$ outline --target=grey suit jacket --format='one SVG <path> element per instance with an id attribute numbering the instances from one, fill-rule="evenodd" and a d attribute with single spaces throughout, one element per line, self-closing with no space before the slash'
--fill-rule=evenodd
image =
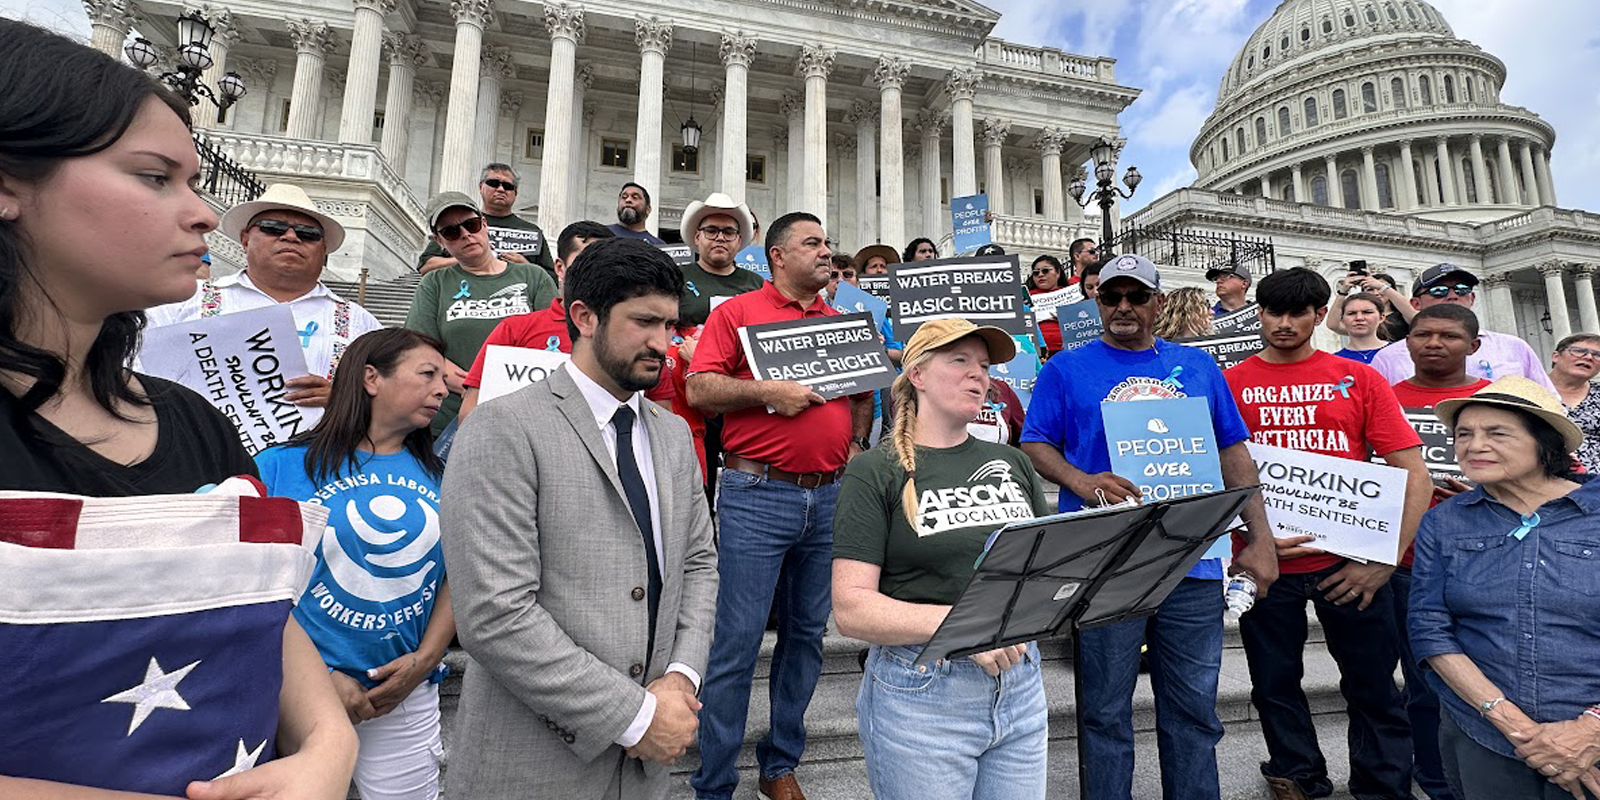
<path id="1" fill-rule="evenodd" d="M 662 797 L 666 790 L 666 769 L 627 757 L 613 741 L 624 733 L 644 703 L 646 684 L 662 675 L 671 662 L 683 662 L 704 677 L 713 628 L 718 577 L 711 524 L 688 428 L 682 420 L 647 403 L 641 420 L 649 436 L 658 492 L 663 568 L 654 653 L 648 653 L 647 555 L 615 468 L 589 406 L 568 372 L 567 364 L 544 381 L 479 407 L 459 433 L 444 477 L 441 522 L 452 601 L 460 640 L 475 662 L 465 679 L 449 768 L 449 794 L 464 798 L 586 798 L 623 797 Z"/>

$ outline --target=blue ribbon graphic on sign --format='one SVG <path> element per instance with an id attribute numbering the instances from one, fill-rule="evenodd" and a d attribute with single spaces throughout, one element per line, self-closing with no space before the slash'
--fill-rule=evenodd
<path id="1" fill-rule="evenodd" d="M 310 339 L 319 328 L 317 321 L 308 321 L 305 327 L 298 331 L 301 345 L 302 348 L 309 348 Z"/>
<path id="2" fill-rule="evenodd" d="M 470 298 L 471 296 L 470 289 L 468 281 L 463 280 L 457 293 L 453 296 L 453 300 L 457 299 Z"/>

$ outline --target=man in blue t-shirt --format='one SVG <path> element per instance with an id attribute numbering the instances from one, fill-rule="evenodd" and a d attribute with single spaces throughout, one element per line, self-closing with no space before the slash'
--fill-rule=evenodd
<path id="1" fill-rule="evenodd" d="M 1041 475 L 1060 485 L 1059 510 L 1074 511 L 1091 502 L 1115 503 L 1140 496 L 1135 483 L 1110 471 L 1110 455 L 1101 415 L 1101 402 L 1205 396 L 1208 400 L 1225 484 L 1230 487 L 1258 484 L 1257 472 L 1245 444 L 1249 433 L 1219 368 L 1204 351 L 1155 338 L 1152 326 L 1164 301 L 1155 264 L 1138 255 L 1123 255 L 1104 265 L 1097 298 L 1104 332 L 1099 339 L 1049 359 L 1038 376 L 1022 433 L 1022 446 Z M 1137 677 L 1141 643 L 1148 641 L 1156 705 L 1163 793 L 1168 800 L 1214 798 L 1221 794 L 1215 750 L 1224 732 L 1215 710 L 1223 631 L 1222 566 L 1213 558 L 1197 565 L 1150 618 L 1094 628 L 1080 633 L 1083 690 L 1087 775 L 1084 796 L 1120 800 L 1131 798 L 1134 757 L 1131 699 Z M 1259 495 L 1243 511 L 1249 543 L 1235 560 L 1234 570 L 1250 572 L 1264 594 L 1277 575 L 1277 556 Z"/>

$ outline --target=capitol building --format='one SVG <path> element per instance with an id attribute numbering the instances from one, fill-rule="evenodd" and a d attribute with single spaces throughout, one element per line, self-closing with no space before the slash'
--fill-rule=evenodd
<path id="1" fill-rule="evenodd" d="M 575 219 L 615 220 L 615 195 L 627 180 L 647 186 L 656 202 L 650 227 L 674 234 L 685 205 L 716 190 L 746 201 L 762 220 L 799 207 L 819 214 L 845 249 L 929 235 L 949 253 L 950 198 L 986 192 L 994 215 L 994 238 L 1010 252 L 1064 254 L 1070 240 L 1100 231 L 1064 189 L 1089 166 L 1091 146 L 1103 136 L 1121 144 L 1118 116 L 1140 93 L 1116 79 L 1113 59 L 1009 42 L 990 35 L 1001 15 L 972 0 L 549 0 L 217 0 L 198 6 L 170 0 L 84 0 L 96 47 L 119 56 L 131 35 L 148 39 L 168 66 L 180 44 L 177 16 L 195 8 L 215 29 L 207 84 L 236 71 L 249 92 L 223 115 L 204 101 L 195 110 L 202 156 L 263 182 L 298 183 L 351 234 L 328 264 L 331 280 L 384 282 L 407 274 L 425 240 L 421 206 L 438 190 L 472 190 L 482 164 L 506 161 L 520 172 L 518 211 L 553 235 Z M 1189 154 L 1199 179 L 1120 221 L 1116 250 L 1143 252 L 1170 268 L 1174 284 L 1199 284 L 1204 266 L 1162 245 L 1164 235 L 1271 242 L 1260 268 L 1306 265 L 1338 278 L 1349 260 L 1362 259 L 1406 284 L 1427 265 L 1452 260 L 1482 276 L 1478 309 L 1491 329 L 1517 333 L 1543 351 L 1571 330 L 1600 331 L 1593 278 L 1600 269 L 1600 215 L 1560 208 L 1548 161 L 1557 133 L 1533 111 L 1501 102 L 1506 65 L 1456 34 L 1437 10 L 1421 0 L 1285 0 L 1243 45 L 1222 80 L 1215 110 L 1196 134 Z M 218 272 L 236 269 L 244 257 L 236 243 L 212 237 Z M 244 199 L 219 190 L 218 206 Z"/>

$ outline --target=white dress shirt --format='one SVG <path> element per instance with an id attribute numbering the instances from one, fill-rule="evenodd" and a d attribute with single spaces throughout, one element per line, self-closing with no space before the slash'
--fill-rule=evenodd
<path id="1" fill-rule="evenodd" d="M 617 458 L 617 431 L 613 418 L 620 406 L 627 405 L 634 411 L 636 421 L 632 430 L 633 449 L 637 469 L 647 493 L 658 569 L 665 573 L 658 489 L 649 437 L 642 415 L 660 413 L 654 403 L 644 403 L 640 392 L 634 392 L 624 401 L 620 401 L 586 374 L 572 361 L 560 368 L 567 370 L 589 406 L 613 464 Z M 619 745 L 631 748 L 640 741 L 652 721 L 656 707 L 656 696 L 647 692 L 640 710 L 626 731 L 614 741 Z M 695 670 L 680 662 L 671 662 L 666 669 L 667 673 L 678 672 L 687 676 L 698 692 L 702 680 Z"/>
<path id="2" fill-rule="evenodd" d="M 330 378 L 338 359 L 350 342 L 369 331 L 381 329 L 382 325 L 372 314 L 357 304 L 343 299 L 319 282 L 315 287 L 304 295 L 286 303 L 291 309 L 310 373 Z M 186 300 L 150 309 L 146 312 L 149 326 L 154 327 L 275 305 L 280 303 L 256 286 L 245 271 L 209 281 L 212 292 L 207 291 L 207 281 L 198 281 L 196 293 Z"/>

